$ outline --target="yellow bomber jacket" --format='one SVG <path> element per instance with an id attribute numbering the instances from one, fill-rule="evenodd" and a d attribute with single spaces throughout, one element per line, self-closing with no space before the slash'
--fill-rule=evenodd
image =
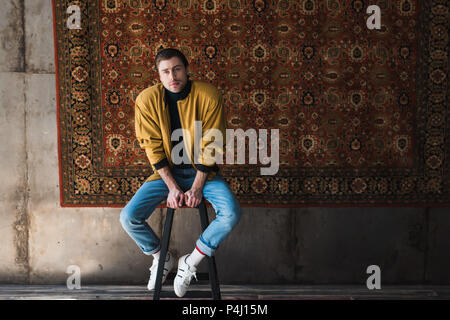
<path id="1" fill-rule="evenodd" d="M 191 90 L 187 97 L 183 100 L 178 101 L 178 108 L 182 130 L 187 130 L 188 136 L 183 132 L 185 151 L 189 158 L 193 167 L 197 170 L 196 162 L 194 160 L 194 127 L 195 121 L 201 121 L 201 129 L 203 137 L 199 143 L 200 151 L 197 156 L 197 163 L 210 166 L 215 164 L 212 149 L 223 157 L 224 144 L 226 129 L 225 111 L 223 105 L 223 98 L 218 89 L 206 82 L 191 80 Z M 165 101 L 164 86 L 160 83 L 145 89 L 137 96 L 135 106 L 135 129 L 137 139 L 141 148 L 144 148 L 153 170 L 153 174 L 146 179 L 146 181 L 156 180 L 161 178 L 154 166 L 166 157 L 171 168 L 173 164 L 171 154 L 172 146 L 169 108 Z M 210 129 L 218 129 L 222 135 L 222 143 L 215 141 L 210 141 L 210 136 L 206 137 L 205 133 Z M 208 172 L 207 180 L 211 180 L 217 173 L 212 170 Z"/>

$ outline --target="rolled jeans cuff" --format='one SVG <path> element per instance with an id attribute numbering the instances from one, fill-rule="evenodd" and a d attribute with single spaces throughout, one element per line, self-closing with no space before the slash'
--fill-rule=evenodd
<path id="1" fill-rule="evenodd" d="M 147 255 L 151 255 L 157 252 L 161 249 L 160 244 L 158 244 L 158 246 L 153 250 L 147 252 L 143 251 L 144 254 Z"/>
<path id="2" fill-rule="evenodd" d="M 213 256 L 217 248 L 213 249 L 206 245 L 201 239 L 201 237 L 196 241 L 196 245 L 200 251 L 208 256 Z"/>

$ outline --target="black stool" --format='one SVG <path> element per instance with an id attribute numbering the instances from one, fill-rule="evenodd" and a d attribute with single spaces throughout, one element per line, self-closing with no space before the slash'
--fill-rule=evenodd
<path id="1" fill-rule="evenodd" d="M 155 288 L 153 299 L 155 300 L 159 300 L 162 286 L 163 268 L 164 268 L 165 258 L 168 250 L 170 237 L 175 209 L 171 208 L 167 208 L 166 217 L 162 239 L 161 250 L 156 279 Z M 220 300 L 221 298 L 219 283 L 217 273 L 216 265 L 214 256 L 212 257 L 207 256 L 209 265 L 209 278 L 211 286 L 212 292 L 212 298 L 215 300 Z M 201 224 L 203 231 L 208 227 L 209 223 L 205 201 L 203 198 L 201 202 L 196 208 L 199 209 Z"/>

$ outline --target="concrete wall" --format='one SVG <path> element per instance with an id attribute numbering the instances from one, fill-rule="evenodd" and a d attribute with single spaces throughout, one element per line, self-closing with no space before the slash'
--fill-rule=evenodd
<path id="1" fill-rule="evenodd" d="M 82 283 L 146 283 L 152 258 L 144 256 L 119 225 L 119 208 L 60 208 L 59 203 L 59 180 L 58 175 L 55 76 L 51 0 L 2 0 L 0 14 L 0 205 L 0 283 L 64 284 L 67 277 L 66 268 L 73 263 L 81 268 Z M 217 252 L 218 272 L 222 283 L 246 283 L 365 284 L 367 266 L 374 264 L 381 266 L 382 284 L 449 284 L 450 208 L 244 208 L 242 221 Z M 175 253 L 180 255 L 192 250 L 194 242 L 200 232 L 199 219 L 195 210 L 185 209 L 175 216 L 171 245 Z M 162 209 L 157 209 L 150 220 L 152 227 L 160 233 L 162 228 Z M 206 272 L 206 263 L 202 263 L 200 271 Z"/>

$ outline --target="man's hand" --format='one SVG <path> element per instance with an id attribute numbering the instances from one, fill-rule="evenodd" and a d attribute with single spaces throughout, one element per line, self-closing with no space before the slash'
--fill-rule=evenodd
<path id="1" fill-rule="evenodd" d="M 204 172 L 198 171 L 197 171 L 195 179 L 192 185 L 190 190 L 188 190 L 185 194 L 185 202 L 188 207 L 193 207 L 191 208 L 197 207 L 200 203 L 203 197 L 203 195 L 202 191 L 208 174 Z"/>
<path id="2" fill-rule="evenodd" d="M 185 195 L 180 188 L 173 188 L 169 190 L 169 192 L 167 200 L 167 206 L 171 208 L 177 209 L 183 206 L 184 198 L 185 200 Z"/>
<path id="3" fill-rule="evenodd" d="M 190 207 L 194 208 L 198 206 L 200 204 L 203 197 L 203 194 L 201 189 L 196 188 L 192 188 L 186 192 L 185 195 L 185 202 L 188 207 Z"/>
<path id="4" fill-rule="evenodd" d="M 197 207 L 200 203 L 203 197 L 202 191 L 205 183 L 207 179 L 208 174 L 204 172 L 198 171 L 195 178 L 190 190 L 184 193 L 179 187 L 174 179 L 168 166 L 159 169 L 158 172 L 166 184 L 169 190 L 167 201 L 167 206 L 171 208 L 177 209 L 183 206 L 183 202 L 189 207 Z"/>

